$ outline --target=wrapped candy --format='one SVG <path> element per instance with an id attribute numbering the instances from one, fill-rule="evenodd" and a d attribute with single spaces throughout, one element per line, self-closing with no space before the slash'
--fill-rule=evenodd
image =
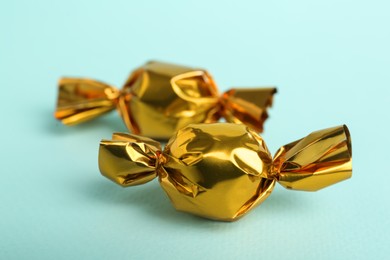
<path id="1" fill-rule="evenodd" d="M 160 62 L 149 62 L 132 73 L 121 90 L 115 88 L 104 83 L 89 79 L 71 78 L 64 78 L 59 81 L 59 92 L 55 117 L 66 125 L 74 125 L 91 119 L 117 108 L 126 126 L 132 133 L 160 139 L 167 139 L 172 136 L 174 132 L 192 123 L 206 123 L 217 122 L 222 116 L 228 122 L 245 124 L 262 133 L 264 121 L 268 118 L 267 108 L 272 105 L 272 98 L 277 89 L 272 87 L 267 88 L 237 89 L 232 89 L 220 95 L 210 74 L 202 69 L 196 69 Z"/>
<path id="2" fill-rule="evenodd" d="M 130 186 L 146 183 L 158 176 L 161 185 L 176 209 L 207 218 L 224 221 L 232 221 L 241 217 L 261 203 L 270 195 L 276 182 L 288 189 L 308 191 L 315 191 L 351 177 L 352 173 L 352 155 L 350 133 L 345 125 L 326 129 L 314 132 L 303 138 L 283 146 L 277 152 L 273 159 L 262 138 L 254 131 L 244 125 L 227 123 L 216 123 L 212 124 L 192 124 L 178 131 L 169 141 L 163 150 L 158 142 L 148 138 L 129 134 L 115 133 L 112 140 L 102 140 L 100 144 L 99 157 L 99 168 L 103 175 L 122 186 Z"/>

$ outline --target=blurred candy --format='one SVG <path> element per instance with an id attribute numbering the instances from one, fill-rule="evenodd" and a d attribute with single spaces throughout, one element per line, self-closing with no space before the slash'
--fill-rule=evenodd
<path id="1" fill-rule="evenodd" d="M 167 139 L 172 136 L 174 132 L 192 123 L 208 123 L 217 122 L 222 116 L 228 122 L 246 124 L 258 132 L 263 132 L 263 123 L 268 117 L 267 108 L 272 105 L 272 96 L 277 91 L 275 87 L 245 89 L 239 88 L 230 90 L 220 95 L 210 74 L 202 69 L 196 69 L 160 62 L 150 62 L 133 72 L 121 90 L 101 82 L 89 79 L 71 78 L 64 78 L 59 81 L 59 93 L 55 117 L 66 125 L 74 125 L 92 119 L 117 108 L 128 129 L 133 133 L 160 139 Z"/>

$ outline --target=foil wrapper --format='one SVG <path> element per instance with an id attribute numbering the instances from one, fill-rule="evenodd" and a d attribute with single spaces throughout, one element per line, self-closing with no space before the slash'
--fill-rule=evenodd
<path id="1" fill-rule="evenodd" d="M 102 174 L 116 183 L 124 187 L 138 185 L 152 180 L 157 176 L 162 187 L 177 210 L 187 212 L 210 219 L 225 221 L 235 221 L 263 202 L 271 193 L 276 182 L 288 189 L 308 191 L 315 191 L 349 178 L 352 174 L 352 157 L 351 140 L 349 132 L 345 125 L 330 128 L 314 132 L 303 138 L 281 147 L 273 158 L 262 138 L 252 129 L 242 124 L 222 123 L 212 124 L 191 124 L 178 131 L 169 141 L 163 150 L 160 143 L 151 139 L 130 134 L 118 133 L 113 134 L 112 140 L 102 140 L 100 144 L 99 157 L 99 167 Z"/>
<path id="2" fill-rule="evenodd" d="M 209 123 L 216 122 L 221 118 L 225 118 L 226 122 L 246 124 L 258 132 L 263 132 L 263 123 L 268 117 L 267 108 L 271 106 L 273 96 L 276 91 L 275 87 L 259 88 L 234 88 L 222 94 L 218 92 L 216 84 L 210 74 L 205 70 L 159 62 L 149 62 L 132 73 L 121 90 L 107 84 L 90 79 L 78 78 L 62 78 L 59 82 L 59 91 L 56 110 L 54 116 L 65 125 L 74 125 L 92 119 L 117 108 L 127 128 L 133 133 L 160 139 L 168 139 L 178 130 L 192 123 Z"/>

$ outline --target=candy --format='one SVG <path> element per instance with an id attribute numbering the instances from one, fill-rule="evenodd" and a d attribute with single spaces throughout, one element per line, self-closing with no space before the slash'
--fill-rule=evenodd
<path id="1" fill-rule="evenodd" d="M 210 74 L 202 69 L 196 69 L 160 62 L 150 62 L 133 72 L 120 91 L 112 86 L 91 79 L 71 78 L 64 78 L 59 81 L 59 93 L 55 117 L 66 125 L 74 125 L 92 119 L 117 108 L 126 126 L 132 133 L 160 139 L 169 139 L 175 132 L 191 123 L 208 123 L 217 122 L 222 116 L 228 122 L 245 124 L 262 133 L 264 121 L 268 118 L 267 108 L 272 105 L 272 98 L 277 89 L 272 87 L 267 88 L 237 89 L 232 89 L 220 95 Z"/>
<path id="2" fill-rule="evenodd" d="M 130 134 L 114 133 L 112 140 L 102 140 L 100 144 L 99 157 L 99 166 L 101 174 L 122 186 L 131 186 L 145 183 L 158 177 L 161 185 L 176 209 L 207 218 L 224 221 L 233 221 L 243 216 L 252 209 L 263 202 L 271 193 L 276 182 L 289 189 L 308 191 L 315 191 L 351 177 L 352 173 L 352 155 L 350 133 L 345 125 L 313 132 L 306 137 L 281 147 L 273 159 L 263 140 L 255 131 L 244 125 L 227 123 L 216 123 L 212 124 L 191 124 L 178 131 L 169 141 L 162 151 L 160 143 L 148 138 Z"/>

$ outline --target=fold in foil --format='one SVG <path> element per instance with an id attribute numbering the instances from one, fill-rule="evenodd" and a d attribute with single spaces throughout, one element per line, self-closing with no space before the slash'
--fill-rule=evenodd
<path id="1" fill-rule="evenodd" d="M 95 80 L 79 78 L 62 78 L 59 82 L 59 91 L 56 110 L 54 116 L 66 125 L 74 125 L 92 119 L 117 108 L 127 128 L 133 133 L 160 139 L 167 139 L 172 136 L 174 132 L 192 123 L 208 123 L 217 122 L 222 116 L 228 122 L 245 124 L 259 132 L 263 132 L 263 123 L 268 118 L 267 110 L 272 104 L 273 95 L 277 92 L 275 87 L 265 88 L 239 89 L 232 89 L 220 95 L 216 85 L 210 74 L 205 70 L 192 68 L 160 62 L 150 62 L 133 72 L 120 91 L 112 86 Z"/>
<path id="2" fill-rule="evenodd" d="M 241 217 L 261 203 L 270 195 L 276 182 L 289 189 L 310 191 L 314 191 L 352 177 L 352 159 L 351 140 L 349 132 L 345 125 L 326 129 L 314 132 L 304 138 L 286 145 L 280 148 L 273 159 L 262 138 L 253 130 L 242 124 L 220 123 L 212 124 L 192 124 L 178 131 L 169 141 L 163 151 L 159 143 L 151 139 L 130 134 L 115 133 L 112 140 L 101 140 L 99 155 L 99 167 L 102 174 L 122 186 L 130 186 L 145 183 L 158 176 L 161 185 L 176 209 L 207 218 L 224 221 L 233 221 Z"/>

